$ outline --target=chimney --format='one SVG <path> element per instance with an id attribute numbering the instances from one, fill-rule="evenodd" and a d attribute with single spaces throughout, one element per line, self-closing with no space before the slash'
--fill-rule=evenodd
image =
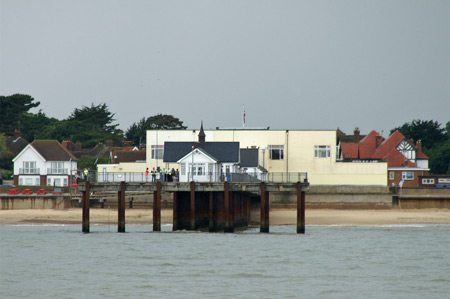
<path id="1" fill-rule="evenodd" d="M 74 149 L 73 150 L 78 152 L 82 150 L 82 145 L 80 141 L 77 141 L 74 146 Z"/>
<path id="2" fill-rule="evenodd" d="M 356 127 L 354 131 L 354 143 L 359 143 L 360 141 L 360 131 L 358 127 Z"/>
<path id="3" fill-rule="evenodd" d="M 376 135 L 376 148 L 378 148 L 381 144 L 383 140 L 383 137 L 379 135 Z"/>
<path id="4" fill-rule="evenodd" d="M 73 144 L 71 140 L 63 140 L 62 143 L 63 147 L 67 149 L 70 152 L 74 151 L 73 150 Z"/>
<path id="5" fill-rule="evenodd" d="M 106 143 L 106 147 L 111 148 L 113 147 L 113 140 L 111 139 L 107 139 L 105 143 Z"/>
<path id="6" fill-rule="evenodd" d="M 420 156 L 421 156 L 422 152 L 422 147 L 421 140 L 418 140 L 416 143 L 416 158 Z"/>
<path id="7" fill-rule="evenodd" d="M 200 144 L 204 144 L 205 142 L 206 137 L 205 133 L 203 129 L 203 122 L 201 122 L 201 126 L 200 131 L 198 135 L 198 141 Z"/>
<path id="8" fill-rule="evenodd" d="M 21 132 L 16 129 L 15 129 L 14 133 L 13 137 L 14 135 L 14 139 L 16 139 L 20 137 L 21 136 Z"/>

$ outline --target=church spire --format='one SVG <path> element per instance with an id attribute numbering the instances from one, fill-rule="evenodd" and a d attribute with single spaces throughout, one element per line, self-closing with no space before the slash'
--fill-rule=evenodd
<path id="1" fill-rule="evenodd" d="M 203 129 L 203 120 L 201 123 L 200 133 L 199 131 L 198 137 L 198 141 L 199 143 L 204 144 L 205 142 L 205 137 L 206 137 L 205 133 Z"/>

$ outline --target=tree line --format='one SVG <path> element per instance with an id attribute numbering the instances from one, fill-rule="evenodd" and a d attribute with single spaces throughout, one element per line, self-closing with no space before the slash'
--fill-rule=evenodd
<path id="1" fill-rule="evenodd" d="M 136 145 L 146 142 L 146 130 L 154 130 L 186 129 L 181 120 L 171 115 L 158 114 L 153 116 L 145 117 L 134 123 L 124 132 L 120 129 L 114 118 L 115 114 L 111 112 L 107 104 L 103 103 L 96 105 L 92 103 L 90 107 L 86 106 L 75 108 L 69 117 L 61 120 L 47 116 L 40 108 L 36 114 L 29 111 L 39 107 L 40 103 L 31 96 L 22 94 L 15 94 L 10 96 L 0 96 L 0 169 L 7 169 L 12 170 L 11 155 L 5 145 L 6 136 L 14 135 L 15 130 L 19 130 L 24 138 L 30 143 L 35 139 L 55 139 L 61 142 L 65 139 L 69 139 L 75 142 L 80 141 L 84 148 L 92 148 L 108 139 L 112 139 L 114 144 L 118 145 L 122 141 L 131 141 Z M 430 157 L 429 165 L 431 174 L 450 174 L 450 121 L 444 127 L 436 121 L 430 120 L 413 120 L 391 130 L 390 134 L 398 129 L 406 138 L 411 139 L 415 142 L 421 139 L 424 153 Z"/>

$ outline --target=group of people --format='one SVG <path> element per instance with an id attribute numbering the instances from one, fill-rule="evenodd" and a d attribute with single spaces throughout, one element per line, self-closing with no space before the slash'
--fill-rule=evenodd
<path id="1" fill-rule="evenodd" d="M 150 172 L 148 168 L 146 168 L 145 175 L 146 181 L 149 181 L 149 177 L 151 174 L 151 181 L 154 182 L 157 180 L 157 174 L 159 174 L 159 180 L 165 182 L 169 182 L 178 181 L 178 174 L 179 176 L 178 168 L 176 171 L 174 168 L 170 169 L 170 168 L 166 170 L 164 167 L 162 170 L 158 167 L 158 169 L 153 168 Z"/>

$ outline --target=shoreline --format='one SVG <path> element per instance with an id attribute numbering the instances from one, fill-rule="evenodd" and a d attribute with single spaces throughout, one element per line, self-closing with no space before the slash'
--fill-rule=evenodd
<path id="1" fill-rule="evenodd" d="M 345 210 L 323 209 L 306 209 L 306 225 L 384 225 L 419 224 L 450 224 L 450 209 L 414 209 L 402 210 L 398 209 L 380 210 Z M 78 208 L 72 208 L 64 210 L 42 209 L 6 210 L 0 210 L 0 225 L 35 224 L 70 224 L 81 225 L 82 221 L 82 210 Z M 270 211 L 270 225 L 296 225 L 297 210 L 293 209 L 274 209 Z M 90 209 L 90 223 L 94 225 L 101 224 L 117 224 L 118 218 L 117 209 Z M 152 217 L 153 213 L 151 209 L 127 209 L 125 213 L 126 220 L 126 224 L 140 224 L 151 225 L 153 221 Z M 172 209 L 161 209 L 161 224 L 172 224 Z M 257 224 L 259 217 L 259 213 L 252 213 L 252 224 Z"/>

